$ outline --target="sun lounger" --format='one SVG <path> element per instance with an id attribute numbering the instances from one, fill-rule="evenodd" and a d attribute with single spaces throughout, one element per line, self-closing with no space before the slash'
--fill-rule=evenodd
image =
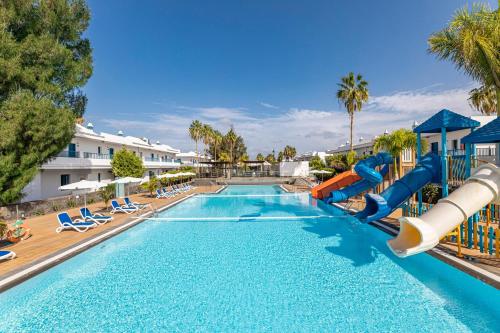
<path id="1" fill-rule="evenodd" d="M 85 222 L 84 220 L 76 219 L 73 221 L 67 212 L 64 212 L 57 215 L 58 220 L 60 225 L 57 229 L 56 227 L 56 232 L 59 233 L 64 230 L 69 229 L 73 229 L 79 232 L 84 232 L 91 228 L 95 227 L 98 225 L 94 222 Z"/>
<path id="2" fill-rule="evenodd" d="M 13 259 L 17 256 L 16 255 L 13 251 L 3 250 L 1 251 L 0 252 L 0 260 L 4 260 Z"/>
<path id="3" fill-rule="evenodd" d="M 130 198 L 126 197 L 124 198 L 125 206 L 132 208 L 136 208 L 140 210 L 147 208 L 151 204 L 143 204 L 131 201 Z"/>
<path id="4" fill-rule="evenodd" d="M 111 201 L 112 209 L 109 214 L 113 214 L 118 212 L 122 212 L 128 214 L 129 214 L 139 211 L 137 210 L 139 209 L 126 206 L 122 206 L 115 200 L 113 200 Z"/>
<path id="5" fill-rule="evenodd" d="M 85 221 L 89 220 L 94 222 L 99 225 L 105 224 L 113 219 L 113 217 L 109 216 L 105 216 L 101 214 L 97 213 L 92 214 L 90 210 L 87 208 L 80 208 L 80 213 L 82 217 Z"/>

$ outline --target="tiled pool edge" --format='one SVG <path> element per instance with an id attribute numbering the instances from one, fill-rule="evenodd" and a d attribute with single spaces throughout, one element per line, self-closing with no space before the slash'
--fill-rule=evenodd
<path id="1" fill-rule="evenodd" d="M 147 212 L 135 217 L 131 217 L 130 221 L 81 241 L 33 262 L 22 266 L 15 270 L 0 276 L 0 293 L 5 291 L 53 267 L 97 245 L 102 242 L 127 230 L 144 221 L 149 217 L 157 212 L 161 212 L 174 206 L 192 197 L 197 195 L 197 193 L 192 193 L 160 208 L 156 210 Z"/>
<path id="2" fill-rule="evenodd" d="M 451 255 L 437 248 L 424 252 L 444 262 L 481 281 L 488 284 L 497 289 L 500 290 L 500 277 L 490 272 Z M 399 231 L 387 225 L 380 221 L 375 221 L 370 223 L 372 225 L 378 229 L 395 237 Z M 334 202 L 332 205 L 345 211 L 346 211 L 345 207 Z M 352 213 L 358 212 L 354 209 L 351 208 L 346 210 Z"/>

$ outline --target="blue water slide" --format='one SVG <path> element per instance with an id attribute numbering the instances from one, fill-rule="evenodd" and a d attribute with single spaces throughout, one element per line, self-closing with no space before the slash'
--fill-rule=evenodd
<path id="1" fill-rule="evenodd" d="M 385 217 L 391 213 L 407 200 L 415 193 L 428 183 L 436 183 L 440 182 L 441 172 L 441 164 L 439 156 L 430 152 L 422 158 L 415 168 L 384 191 L 380 195 L 374 194 L 365 194 L 366 206 L 364 210 L 356 214 L 356 217 L 363 222 L 367 223 Z"/>
<path id="2" fill-rule="evenodd" d="M 383 152 L 360 161 L 355 165 L 354 169 L 356 172 L 362 179 L 342 189 L 331 192 L 329 197 L 326 200 L 327 203 L 331 203 L 344 201 L 351 197 L 368 190 L 374 187 L 383 181 L 383 177 L 387 174 L 390 165 L 392 161 L 392 156 L 387 153 Z M 375 168 L 383 165 L 382 169 L 378 172 Z"/>

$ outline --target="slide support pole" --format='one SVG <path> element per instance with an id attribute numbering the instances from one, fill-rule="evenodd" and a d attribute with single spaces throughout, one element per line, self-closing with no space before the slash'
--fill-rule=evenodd
<path id="1" fill-rule="evenodd" d="M 421 157 L 421 134 L 419 131 L 417 134 L 417 161 L 416 159 L 417 165 L 420 161 Z M 418 195 L 418 216 L 421 216 L 422 214 L 422 208 L 423 200 L 422 191 L 421 189 L 417 191 Z"/>
<path id="2" fill-rule="evenodd" d="M 447 141 L 446 128 L 442 127 L 441 130 L 441 143 L 442 149 L 441 153 L 442 181 L 442 196 L 443 198 L 448 196 L 448 177 L 447 156 Z"/>

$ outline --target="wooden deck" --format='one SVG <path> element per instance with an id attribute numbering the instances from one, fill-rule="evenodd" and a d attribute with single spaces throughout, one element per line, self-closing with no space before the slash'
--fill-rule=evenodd
<path id="1" fill-rule="evenodd" d="M 57 217 L 57 213 L 31 218 L 25 220 L 25 225 L 30 228 L 33 236 L 16 244 L 12 244 L 5 242 L 0 245 L 1 250 L 12 250 L 17 254 L 16 259 L 0 262 L 0 278 L 40 260 L 70 247 L 83 241 L 125 224 L 141 214 L 145 213 L 147 209 L 140 212 L 128 215 L 124 213 L 118 213 L 113 216 L 113 221 L 89 230 L 83 234 L 72 230 L 64 231 L 58 234 L 55 230 L 58 226 Z M 160 199 L 152 198 L 147 194 L 139 194 L 130 196 L 134 202 L 145 203 L 150 203 L 154 209 L 158 209 L 187 196 L 194 193 L 205 193 L 214 192 L 218 190 L 221 186 L 201 186 L 193 190 L 180 194 L 174 198 L 166 199 Z M 106 209 L 103 202 L 87 205 L 92 212 L 98 212 L 108 215 L 109 207 Z M 80 218 L 78 208 L 74 208 L 66 211 L 74 218 Z"/>

